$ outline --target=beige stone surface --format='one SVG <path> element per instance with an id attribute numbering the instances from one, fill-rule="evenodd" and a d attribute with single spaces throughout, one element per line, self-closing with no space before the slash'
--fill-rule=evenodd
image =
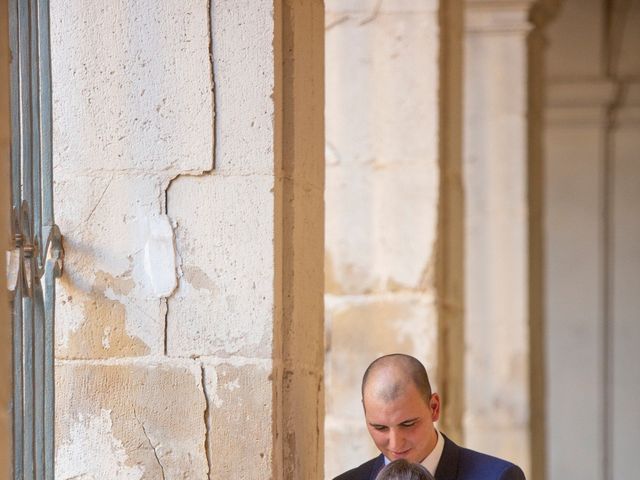
<path id="1" fill-rule="evenodd" d="M 325 2 L 327 11 L 331 12 L 364 13 L 371 15 L 377 13 L 401 13 L 432 12 L 438 8 L 438 0 L 328 0 Z"/>
<path id="2" fill-rule="evenodd" d="M 328 4 L 326 17 L 327 85 L 326 115 L 327 183 L 326 249 L 328 278 L 327 283 L 331 293 L 362 293 L 403 289 L 420 289 L 425 270 L 429 268 L 435 235 L 436 209 L 438 192 L 437 139 L 437 12 L 433 5 L 424 5 L 411 12 L 387 12 L 383 7 L 374 15 L 369 15 L 366 2 L 361 2 L 360 11 L 345 12 Z"/>
<path id="3" fill-rule="evenodd" d="M 322 261 L 324 249 L 324 167 L 322 159 L 324 148 L 324 9 L 322 0 L 303 2 L 287 0 L 276 6 L 276 76 L 278 87 L 275 92 L 276 104 L 281 107 L 276 116 L 276 148 L 275 223 L 276 279 L 274 335 L 275 358 L 281 361 L 275 370 L 278 426 L 276 448 L 273 477 L 282 479 L 323 478 L 323 431 L 324 405 L 323 382 L 323 278 Z"/>
<path id="4" fill-rule="evenodd" d="M 326 452 L 325 461 L 326 479 L 358 465 L 375 454 L 362 420 L 359 386 L 366 366 L 380 354 L 395 352 L 414 354 L 425 362 L 435 377 L 437 354 L 436 335 L 438 330 L 435 300 L 435 260 L 440 194 L 440 172 L 438 162 L 438 64 L 439 46 L 438 1 L 380 1 L 353 0 L 344 2 L 330 1 L 326 3 L 325 27 L 326 31 L 326 175 L 325 318 Z"/>
<path id="5" fill-rule="evenodd" d="M 208 464 L 205 451 L 206 427 L 203 420 L 207 406 L 201 379 L 201 370 L 197 364 L 176 365 L 143 363 L 114 365 L 77 363 L 63 363 L 56 366 L 56 478 L 63 480 L 75 478 L 155 480 L 160 479 L 207 479 Z"/>
<path id="6" fill-rule="evenodd" d="M 274 275 L 273 270 L 273 180 L 270 176 L 229 176 L 181 177 L 171 184 L 168 215 L 176 222 L 176 245 L 179 253 L 182 273 L 177 292 L 169 299 L 167 321 L 167 352 L 173 356 L 208 355 L 238 355 L 267 358 L 271 355 L 273 292 Z"/>
<path id="7" fill-rule="evenodd" d="M 241 478 L 247 480 L 269 478 L 273 453 L 274 421 L 272 403 L 273 388 L 271 370 L 259 364 L 250 364 L 239 366 L 228 364 L 215 365 L 206 363 L 203 367 L 204 383 L 208 399 L 206 418 L 210 430 L 207 445 L 211 465 L 210 478 Z"/>
<path id="8" fill-rule="evenodd" d="M 57 289 L 57 356 L 72 358 L 95 358 L 138 355 L 162 352 L 164 339 L 164 318 L 162 302 L 156 295 L 144 261 L 145 247 L 151 236 L 150 223 L 158 218 L 159 194 L 161 188 L 155 179 L 121 176 L 73 176 L 57 169 L 54 193 L 56 197 L 56 220 L 64 234 L 65 248 L 65 270 Z M 169 268 L 167 274 L 175 278 L 176 273 Z"/>
<path id="9" fill-rule="evenodd" d="M 529 427 L 529 358 L 528 261 L 530 253 L 528 244 L 529 212 L 527 183 L 528 167 L 527 113 L 528 103 L 527 78 L 534 73 L 528 71 L 527 36 L 531 26 L 527 21 L 529 8 L 533 2 L 500 3 L 479 0 L 468 1 L 465 19 L 464 141 L 463 145 L 465 204 L 465 276 L 464 440 L 467 447 L 514 461 L 528 474 L 530 466 Z"/>
<path id="10" fill-rule="evenodd" d="M 402 289 L 420 289 L 425 270 L 430 269 L 431 249 L 434 240 L 437 197 L 437 39 L 436 12 L 423 5 L 416 13 L 381 12 L 367 20 L 367 5 L 361 5 L 360 13 L 335 11 L 329 4 L 326 17 L 327 83 L 327 179 L 326 198 L 328 215 L 326 222 L 327 285 L 331 293 L 361 293 Z"/>
<path id="11" fill-rule="evenodd" d="M 323 2 L 212 2 L 146 1 L 101 5 L 79 0 L 52 5 L 54 100 L 56 208 L 67 251 L 65 274 L 59 283 L 56 343 L 58 360 L 57 465 L 59 478 L 239 478 L 322 478 L 323 435 L 323 312 L 322 283 L 324 170 L 323 165 Z"/>
<path id="12" fill-rule="evenodd" d="M 273 123 L 276 106 L 272 97 L 276 88 L 274 72 L 274 47 L 273 2 L 242 0 L 231 2 L 227 0 L 212 0 L 211 5 L 211 19 L 213 28 L 212 49 L 216 104 L 215 109 L 215 170 L 220 174 L 238 173 L 272 175 L 274 148 Z"/>
<path id="13" fill-rule="evenodd" d="M 51 1 L 51 24 L 54 130 L 56 150 L 55 167 L 76 172 L 125 171 L 146 174 L 150 171 L 173 173 L 209 170 L 212 166 L 213 125 L 207 1 L 119 2 L 96 3 L 89 0 Z"/>

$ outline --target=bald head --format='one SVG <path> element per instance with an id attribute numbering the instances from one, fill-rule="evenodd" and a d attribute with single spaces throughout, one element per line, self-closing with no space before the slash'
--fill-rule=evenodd
<path id="1" fill-rule="evenodd" d="M 372 362 L 364 373 L 362 384 L 362 399 L 368 394 L 387 402 L 391 402 L 404 394 L 410 386 L 414 386 L 428 404 L 432 393 L 428 376 L 425 368 L 420 361 L 411 356 L 403 354 L 391 354 L 379 358 Z"/>

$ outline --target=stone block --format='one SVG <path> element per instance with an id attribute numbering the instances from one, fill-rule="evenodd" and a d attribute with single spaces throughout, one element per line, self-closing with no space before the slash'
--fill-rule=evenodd
<path id="1" fill-rule="evenodd" d="M 323 378 L 319 369 L 311 370 L 305 365 L 295 362 L 285 366 L 283 374 L 283 411 L 284 421 L 282 433 L 284 444 L 284 478 L 322 478 L 323 465 L 322 448 L 324 441 L 323 423 L 324 413 L 323 388 Z"/>
<path id="2" fill-rule="evenodd" d="M 249 365 L 235 366 L 228 364 L 217 365 L 205 364 L 204 370 L 205 386 L 209 402 L 206 418 L 210 426 L 210 434 L 208 444 L 211 466 L 210 479 L 224 479 L 241 478 L 246 480 L 271 478 L 274 433 L 273 388 L 270 368 L 258 365 Z"/>
<path id="3" fill-rule="evenodd" d="M 381 164 L 430 163 L 435 167 L 438 145 L 438 12 L 427 13 L 381 14 L 371 21 L 364 21 L 355 17 L 336 17 L 326 33 L 326 73 L 326 141 L 337 163 L 370 163 Z"/>
<path id="4" fill-rule="evenodd" d="M 363 165 L 341 165 L 328 168 L 326 182 L 326 288 L 328 293 L 356 294 L 363 293 L 408 290 L 420 290 L 432 287 L 433 263 L 437 225 L 438 193 L 438 180 L 436 167 L 425 162 L 381 169 Z"/>
<path id="5" fill-rule="evenodd" d="M 284 361 L 308 368 L 314 369 L 323 363 L 324 348 L 322 340 L 324 335 L 323 318 L 323 273 L 317 261 L 322 258 L 324 247 L 323 241 L 324 217 L 317 212 L 323 212 L 323 192 L 304 184 L 285 179 L 285 194 L 283 215 L 284 219 L 281 235 L 282 247 L 282 275 L 284 283 L 283 298 L 283 311 L 282 334 L 284 345 Z M 278 263 L 275 268 L 280 268 Z"/>
<path id="6" fill-rule="evenodd" d="M 216 101 L 215 110 L 216 137 L 215 168 L 218 173 L 274 174 L 274 105 L 273 96 L 275 85 L 274 60 L 274 48 L 273 3 L 242 0 L 231 2 L 224 0 L 215 0 L 211 2 L 213 33 L 212 51 Z"/>
<path id="7" fill-rule="evenodd" d="M 55 197 L 67 201 L 56 201 L 56 219 L 64 235 L 65 257 L 64 274 L 57 286 L 57 355 L 66 358 L 98 358 L 139 355 L 162 352 L 164 340 L 164 316 L 162 302 L 158 299 L 144 264 L 144 247 L 150 236 L 149 222 L 158 218 L 160 187 L 152 177 L 129 177 L 117 176 L 103 177 L 62 175 L 55 183 Z M 168 272 L 175 277 L 175 272 Z"/>
<path id="8" fill-rule="evenodd" d="M 55 170 L 91 171 L 108 170 L 166 171 L 170 176 L 182 171 L 198 172 L 212 168 L 213 132 L 211 63 L 209 59 L 209 14 L 206 0 L 147 2 L 96 2 L 85 0 L 76 0 L 68 2 L 53 1 L 51 5 L 51 26 Z"/>
<path id="9" fill-rule="evenodd" d="M 180 256 L 182 274 L 177 292 L 169 299 L 167 320 L 168 334 L 167 342 L 169 355 L 178 356 L 200 355 L 269 357 L 272 347 L 274 271 L 273 177 L 254 176 L 196 177 L 180 177 L 173 183 L 168 193 L 168 214 L 176 223 L 176 245 Z"/>
<path id="10" fill-rule="evenodd" d="M 375 13 L 405 13 L 414 14 L 417 12 L 433 12 L 437 11 L 438 5 L 438 0 L 326 0 L 326 10 L 329 12 L 365 12 L 372 16 Z"/>
<path id="11" fill-rule="evenodd" d="M 205 421 L 206 403 L 201 380 L 201 370 L 197 365 L 180 366 L 145 364 L 97 365 L 78 364 L 58 364 L 56 375 L 56 479 L 69 480 L 77 478 L 143 480 L 194 478 L 204 480 L 208 478 L 208 467 L 205 449 L 206 428 Z"/>

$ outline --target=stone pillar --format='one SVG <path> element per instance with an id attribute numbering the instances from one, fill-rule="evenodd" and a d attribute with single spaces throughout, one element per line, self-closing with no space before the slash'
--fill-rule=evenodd
<path id="1" fill-rule="evenodd" d="M 65 237 L 66 261 L 58 296 L 57 345 L 56 477 L 62 480 L 79 477 L 131 479 L 186 478 L 322 478 L 322 389 L 323 315 L 322 285 L 323 227 L 323 2 L 263 1 L 78 2 L 52 2 L 55 191 L 57 220 Z"/>
<path id="2" fill-rule="evenodd" d="M 598 0 L 564 0 L 559 16 L 550 29 L 547 79 L 549 84 L 546 137 L 546 207 L 546 300 L 548 373 L 547 390 L 548 429 L 547 433 L 548 479 L 578 478 L 610 480 L 635 476 L 635 451 L 630 446 L 640 441 L 640 414 L 630 399 L 640 394 L 640 373 L 632 366 L 640 362 L 637 346 L 640 338 L 638 291 L 640 283 L 640 225 L 637 212 L 640 171 L 638 159 L 640 124 L 638 83 L 640 64 L 637 53 L 640 46 L 640 6 L 637 2 L 621 3 Z"/>
<path id="3" fill-rule="evenodd" d="M 438 313 L 438 358 L 439 390 L 443 405 L 439 428 L 456 442 L 463 442 L 462 422 L 464 411 L 464 369 L 465 351 L 461 347 L 464 343 L 464 249 L 464 206 L 462 149 L 463 145 L 463 89 L 464 0 L 448 0 L 440 3 L 440 59 L 439 150 L 440 190 L 436 269 L 436 282 Z"/>
<path id="4" fill-rule="evenodd" d="M 10 165 L 10 76 L 9 72 L 10 56 L 8 32 L 8 8 L 6 0 L 1 0 L 0 5 L 0 480 L 10 480 L 12 473 L 12 417 L 10 408 L 12 396 L 12 325 L 6 278 L 6 257 L 5 253 L 11 249 L 10 196 Z"/>
<path id="5" fill-rule="evenodd" d="M 548 474 L 550 479 L 570 478 L 604 478 L 601 451 L 605 444 L 603 425 L 605 369 L 602 332 L 604 308 L 603 290 L 605 283 L 604 233 L 605 221 L 603 215 L 607 109 L 613 98 L 613 85 L 607 81 L 572 83 L 550 83 L 548 98 L 545 163 L 545 250 L 546 254 L 545 283 L 546 350 L 549 375 L 547 382 L 547 438 Z"/>
<path id="6" fill-rule="evenodd" d="M 360 398 L 360 382 L 366 366 L 379 355 L 396 352 L 413 354 L 425 363 L 437 386 L 438 330 L 435 282 L 440 178 L 438 161 L 439 17 L 437 0 L 349 0 L 331 0 L 326 4 L 326 70 L 327 158 L 325 287 L 327 352 L 325 361 L 327 378 L 326 469 L 328 479 L 378 454 L 366 431 Z"/>
<path id="7" fill-rule="evenodd" d="M 611 364 L 610 368 L 611 382 L 608 422 L 611 428 L 608 449 L 610 464 L 610 479 L 631 478 L 635 475 L 636 453 L 632 445 L 640 444 L 640 412 L 632 398 L 640 398 L 640 371 L 629 366 L 640 363 L 640 323 L 637 316 L 640 308 L 640 220 L 637 209 L 640 204 L 640 122 L 640 82 L 624 82 L 621 101 L 614 118 L 614 129 L 611 140 L 612 166 L 611 212 L 609 218 L 610 222 L 612 283 L 610 305 L 611 311 Z M 633 28 L 640 28 L 640 10 L 639 5 L 636 10 Z M 634 50 L 638 47 L 637 38 Z"/>
<path id="8" fill-rule="evenodd" d="M 465 328 L 465 400 L 464 433 L 466 446 L 514 461 L 529 472 L 529 435 L 528 236 L 528 198 L 527 186 L 528 156 L 527 117 L 528 95 L 528 59 L 527 36 L 531 27 L 527 17 L 533 2 L 520 0 L 498 2 L 483 0 L 466 0 L 464 156 L 465 214 L 466 223 L 465 244 L 466 319 Z"/>

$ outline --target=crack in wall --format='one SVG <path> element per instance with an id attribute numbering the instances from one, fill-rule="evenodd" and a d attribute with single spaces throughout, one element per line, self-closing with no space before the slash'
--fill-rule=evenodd
<path id="1" fill-rule="evenodd" d="M 168 355 L 168 298 L 161 298 L 161 311 L 164 310 L 164 315 L 163 336 L 163 355 L 166 356 Z"/>
<path id="2" fill-rule="evenodd" d="M 210 408 L 210 404 L 209 393 L 206 386 L 206 378 L 205 367 L 201 363 L 201 380 L 205 402 L 204 419 L 206 431 L 205 436 L 205 443 L 204 445 L 207 463 L 207 478 L 211 478 L 211 470 L 212 464 L 210 447 L 211 437 L 211 429 Z"/>
<path id="3" fill-rule="evenodd" d="M 172 177 L 163 185 L 162 210 L 171 222 L 172 220 L 169 214 L 169 192 L 174 181 L 183 176 L 201 176 L 213 173 L 215 169 L 216 149 L 216 96 L 214 66 L 213 41 L 213 20 L 212 1 L 208 0 L 206 8 L 207 20 L 208 42 L 209 73 L 211 97 L 212 119 L 212 140 L 211 163 L 210 169 L 197 172 L 190 171 L 179 173 Z M 173 296 L 178 291 L 181 275 L 182 259 L 176 243 L 176 233 L 174 227 L 173 234 L 175 253 L 178 258 L 176 274 L 178 278 L 178 284 L 171 294 L 163 299 L 164 303 L 164 355 L 168 357 L 168 330 L 169 308 L 169 298 Z"/>
<path id="4" fill-rule="evenodd" d="M 161 470 L 162 480 L 166 480 L 164 467 L 161 462 L 159 458 L 157 450 L 157 446 L 154 446 L 147 432 L 144 424 L 139 418 L 135 410 L 134 411 L 134 416 L 140 425 L 146 438 L 148 443 L 152 450 L 157 463 Z"/>

